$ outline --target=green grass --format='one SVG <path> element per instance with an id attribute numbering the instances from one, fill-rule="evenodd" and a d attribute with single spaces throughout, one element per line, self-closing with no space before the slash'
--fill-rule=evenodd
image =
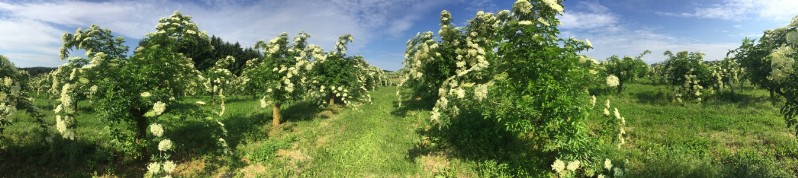
<path id="1" fill-rule="evenodd" d="M 320 109 L 315 104 L 297 103 L 283 107 L 284 122 L 278 130 L 270 130 L 271 109 L 261 109 L 257 100 L 244 96 L 228 97 L 226 114 L 220 120 L 229 132 L 226 139 L 235 154 L 226 156 L 219 153 L 214 134 L 217 127 L 213 121 L 202 118 L 172 119 L 165 122 L 166 136 L 176 143 L 174 158 L 179 164 L 177 174 L 183 177 L 229 176 L 244 177 L 429 177 L 437 175 L 459 177 L 545 176 L 551 160 L 538 159 L 537 152 L 529 150 L 530 146 L 516 135 L 502 131 L 502 126 L 494 121 L 481 119 L 478 113 L 466 113 L 447 128 L 437 128 L 428 122 L 431 103 L 423 101 L 409 101 L 400 108 L 395 103 L 395 87 L 384 87 L 371 92 L 374 102 L 356 107 Z M 627 142 L 619 151 L 609 154 L 613 160 L 628 160 L 628 174 L 632 177 L 794 177 L 798 169 L 798 142 L 779 114 L 777 102 L 769 99 L 767 91 L 747 87 L 736 96 L 712 97 L 700 104 L 690 102 L 682 104 L 672 102 L 667 87 L 642 81 L 627 84 L 622 94 L 597 92 L 598 102 L 596 108 L 602 108 L 605 99 L 610 99 L 613 107 L 617 107 L 626 120 Z M 47 111 L 48 128 L 42 129 L 27 114 L 19 114 L 0 141 L 0 177 L 87 177 L 98 175 L 137 177 L 143 175 L 145 163 L 132 159 L 125 147 L 113 142 L 105 121 L 99 120 L 91 110 L 91 104 L 82 102 L 78 122 L 78 141 L 71 142 L 57 139 L 54 144 L 46 144 L 44 138 L 47 134 L 54 135 L 52 107 L 42 98 L 38 98 L 35 103 Z M 596 109 L 588 120 L 590 128 L 596 131 L 600 110 Z M 197 100 L 208 100 L 208 97 L 187 98 L 182 103 L 189 104 Z"/>

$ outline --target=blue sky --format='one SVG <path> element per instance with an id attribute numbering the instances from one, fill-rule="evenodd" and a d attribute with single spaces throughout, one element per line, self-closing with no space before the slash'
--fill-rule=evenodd
<path id="1" fill-rule="evenodd" d="M 269 40 L 283 31 L 293 35 L 303 31 L 311 35 L 310 42 L 331 51 L 338 36 L 348 33 L 354 34 L 355 39 L 348 54 L 362 55 L 373 65 L 390 70 L 400 69 L 406 41 L 419 32 L 431 31 L 438 32 L 439 14 L 443 9 L 451 11 L 457 25 L 461 26 L 478 11 L 494 12 L 511 8 L 514 1 L 480 0 L 469 1 L 461 0 L 336 0 L 255 0 L 243 1 L 221 0 L 173 1 L 160 0 L 122 1 L 24 1 L 0 1 L 0 54 L 10 58 L 19 67 L 46 66 L 51 67 L 65 63 L 57 58 L 61 35 L 66 32 L 74 32 L 78 27 L 86 28 L 92 24 L 111 29 L 117 36 L 123 36 L 132 48 L 147 33 L 153 31 L 157 20 L 177 10 L 193 17 L 201 29 L 232 42 L 238 41 L 245 46 L 250 46 L 259 40 Z M 612 55 L 635 55 L 649 48 L 655 53 L 644 58 L 649 63 L 663 61 L 662 52 L 666 50 L 678 51 L 685 50 L 705 52 L 705 60 L 715 60 L 723 58 L 728 50 L 737 47 L 744 37 L 758 38 L 764 30 L 784 26 L 798 13 L 798 0 L 704 0 L 700 1 L 680 0 L 569 0 L 564 2 L 565 12 L 561 17 L 561 38 L 590 39 L 595 49 L 583 53 L 601 60 Z"/>

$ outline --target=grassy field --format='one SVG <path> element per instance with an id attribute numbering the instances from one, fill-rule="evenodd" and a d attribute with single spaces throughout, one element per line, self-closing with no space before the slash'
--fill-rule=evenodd
<path id="1" fill-rule="evenodd" d="M 550 165 L 549 160 L 537 160 L 526 144 L 494 122 L 476 117 L 456 121 L 448 128 L 436 128 L 428 122 L 430 103 L 411 101 L 399 109 L 395 102 L 395 87 L 383 87 L 371 93 L 374 103 L 352 108 L 319 109 L 316 105 L 297 103 L 283 108 L 286 120 L 278 130 L 270 130 L 271 110 L 260 109 L 256 100 L 245 96 L 228 98 L 226 115 L 220 119 L 228 131 L 228 143 L 234 150 L 232 155 L 221 154 L 215 144 L 214 121 L 194 118 L 172 119 L 165 123 L 166 137 L 171 138 L 177 145 L 173 159 L 178 161 L 177 175 L 181 177 L 227 176 L 246 177 L 429 177 L 437 175 L 455 177 L 542 176 L 548 169 L 529 165 Z M 670 101 L 667 87 L 641 82 L 627 84 L 623 94 L 599 94 L 597 108 L 601 108 L 605 99 L 610 99 L 626 119 L 629 139 L 619 152 L 612 155 L 615 160 L 628 160 L 629 170 L 627 174 L 632 177 L 795 177 L 798 167 L 796 160 L 798 145 L 795 137 L 778 114 L 778 108 L 767 95 L 766 91 L 746 87 L 738 96 L 710 98 L 702 103 L 677 104 Z M 52 127 L 44 129 L 22 113 L 3 135 L 0 153 L 0 177 L 87 177 L 97 175 L 128 177 L 140 176 L 146 171 L 143 162 L 129 158 L 121 143 L 115 143 L 104 122 L 91 113 L 91 103 L 80 103 L 82 108 L 78 122 L 78 142 L 57 141 L 46 145 L 44 132 L 53 132 Z M 44 99 L 36 99 L 37 104 L 47 110 L 53 110 Z M 597 120 L 590 119 L 589 125 L 597 131 Z M 191 98 L 182 102 L 188 104 L 196 100 L 209 98 Z M 46 122 L 51 125 L 54 121 L 51 111 Z M 597 110 L 590 115 L 597 116 L 601 113 Z"/>

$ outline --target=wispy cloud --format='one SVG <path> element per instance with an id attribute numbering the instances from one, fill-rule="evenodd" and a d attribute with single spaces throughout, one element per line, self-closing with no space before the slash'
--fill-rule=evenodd
<path id="1" fill-rule="evenodd" d="M 601 60 L 613 55 L 628 56 L 633 56 L 638 54 L 645 50 L 650 50 L 654 53 L 643 58 L 648 63 L 662 62 L 665 58 L 662 54 L 665 50 L 678 51 L 696 51 L 706 53 L 705 60 L 716 60 L 724 58 L 728 50 L 736 48 L 739 44 L 733 43 L 711 43 L 701 42 L 692 38 L 669 35 L 652 28 L 633 28 L 626 24 L 620 23 L 617 19 L 621 18 L 620 14 L 615 13 L 605 6 L 597 2 L 580 2 L 577 7 L 572 8 L 565 13 L 561 19 L 563 22 L 563 37 L 572 37 L 582 39 L 590 39 L 594 47 L 594 49 L 582 53 Z"/>
<path id="2" fill-rule="evenodd" d="M 718 19 L 736 21 L 750 20 L 754 17 L 777 21 L 784 22 L 798 15 L 798 1 L 794 0 L 724 0 L 723 2 L 715 4 L 710 4 L 706 6 L 694 8 L 694 11 L 688 12 L 657 12 L 658 15 L 685 17 L 693 17 L 711 19 Z"/>
<path id="3" fill-rule="evenodd" d="M 617 30 L 618 17 L 614 14 L 606 7 L 594 1 L 580 1 L 577 7 L 573 10 L 567 9 L 559 19 L 562 23 L 561 27 L 564 29 L 588 29 Z"/>
<path id="4" fill-rule="evenodd" d="M 376 0 L 372 1 L 342 0 L 283 1 L 273 0 L 251 1 L 228 1 L 210 0 L 184 3 L 169 1 L 126 1 L 92 2 L 67 1 L 0 2 L 0 35 L 0 53 L 10 57 L 18 66 L 51 66 L 60 63 L 57 58 L 57 50 L 60 44 L 60 36 L 65 32 L 72 32 L 76 28 L 96 24 L 109 29 L 125 38 L 135 40 L 154 30 L 155 24 L 159 18 L 168 16 L 176 10 L 192 16 L 201 29 L 230 41 L 238 41 L 245 46 L 253 44 L 258 40 L 268 40 L 283 32 L 287 32 L 292 35 L 303 31 L 311 34 L 310 42 L 329 49 L 333 47 L 338 36 L 349 33 L 354 35 L 356 40 L 351 47 L 352 51 L 357 52 L 381 36 L 397 37 L 412 27 L 415 22 L 421 19 L 417 14 L 442 2 L 418 0 Z"/>

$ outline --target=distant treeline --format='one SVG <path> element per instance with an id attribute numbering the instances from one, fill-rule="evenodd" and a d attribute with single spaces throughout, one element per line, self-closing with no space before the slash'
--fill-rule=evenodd
<path id="1" fill-rule="evenodd" d="M 20 70 L 25 71 L 31 75 L 29 76 L 36 76 L 43 73 L 48 73 L 56 69 L 56 67 L 25 67 L 23 68 L 17 68 Z"/>

